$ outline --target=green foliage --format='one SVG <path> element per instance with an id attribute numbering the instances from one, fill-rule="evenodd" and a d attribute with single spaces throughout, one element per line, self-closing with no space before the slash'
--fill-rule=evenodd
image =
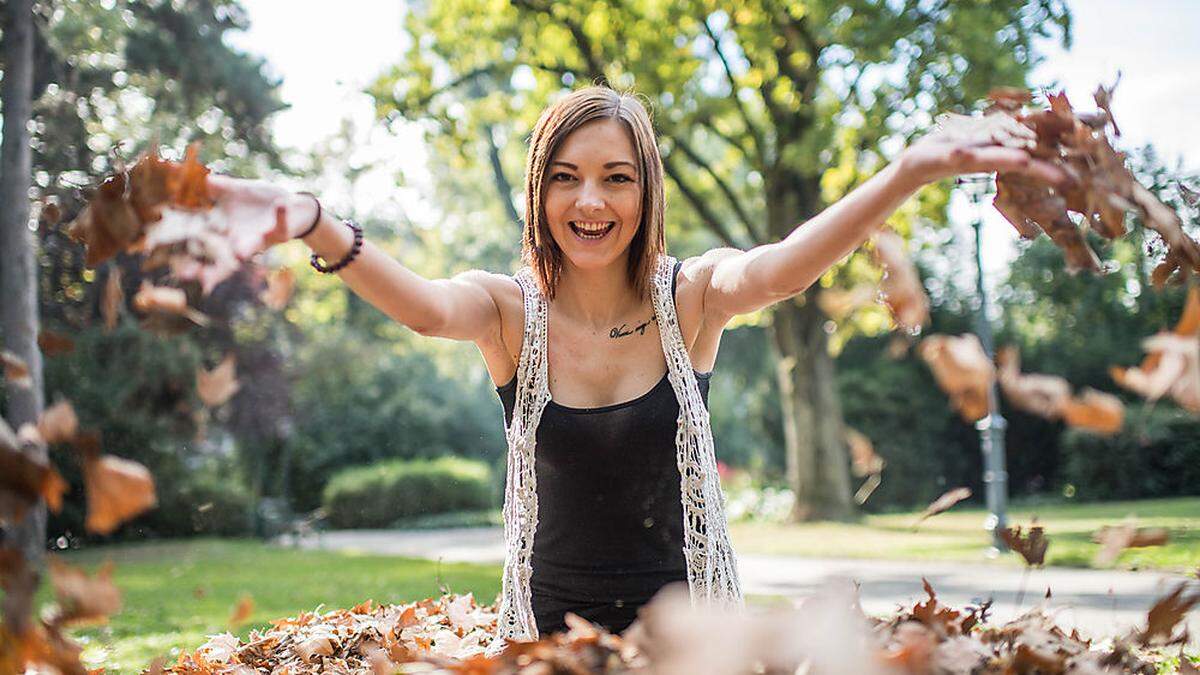
<path id="1" fill-rule="evenodd" d="M 1079 499 L 1094 500 L 1131 499 L 1183 495 L 1200 495 L 1200 422 L 1193 414 L 1177 409 L 1168 403 L 1132 405 L 1127 409 L 1125 427 L 1113 436 L 1100 436 L 1081 431 L 1069 430 L 1061 438 L 1062 467 L 1061 480 Z"/>
<path id="2" fill-rule="evenodd" d="M 452 457 L 441 457 L 433 460 L 389 461 L 343 470 L 330 480 L 323 493 L 323 500 L 331 526 L 339 528 L 375 528 L 392 526 L 396 521 L 419 515 L 488 508 L 495 504 L 497 491 L 487 465 L 481 462 Z"/>

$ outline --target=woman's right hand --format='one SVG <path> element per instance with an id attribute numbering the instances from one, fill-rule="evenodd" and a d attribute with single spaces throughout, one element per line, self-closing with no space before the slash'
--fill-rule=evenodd
<path id="1" fill-rule="evenodd" d="M 317 200 L 312 195 L 295 193 L 266 181 L 239 178 L 211 173 L 206 179 L 210 194 L 216 201 L 214 208 L 230 226 L 230 233 L 235 253 L 243 260 L 274 245 L 288 241 L 303 233 L 311 226 L 318 214 Z"/>

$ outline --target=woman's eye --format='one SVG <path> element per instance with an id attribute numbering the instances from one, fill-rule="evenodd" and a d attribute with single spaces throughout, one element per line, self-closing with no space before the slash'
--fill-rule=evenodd
<path id="1" fill-rule="evenodd" d="M 623 174 L 616 174 L 610 177 L 613 182 L 624 183 L 634 182 L 633 178 L 627 175 Z"/>
<path id="2" fill-rule="evenodd" d="M 551 178 L 552 181 L 563 182 L 571 180 L 574 178 L 572 175 L 564 172 L 557 172 L 552 175 Z"/>

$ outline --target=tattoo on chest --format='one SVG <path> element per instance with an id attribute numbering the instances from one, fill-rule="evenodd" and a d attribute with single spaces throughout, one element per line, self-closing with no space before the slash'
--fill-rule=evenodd
<path id="1" fill-rule="evenodd" d="M 613 339 L 624 337 L 634 334 L 643 335 L 650 322 L 657 322 L 656 316 L 652 315 L 649 319 L 637 325 L 630 330 L 627 324 L 622 323 L 620 327 L 615 327 L 610 330 L 609 337 Z"/>

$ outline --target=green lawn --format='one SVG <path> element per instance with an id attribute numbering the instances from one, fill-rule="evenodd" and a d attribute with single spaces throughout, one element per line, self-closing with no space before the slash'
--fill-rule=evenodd
<path id="1" fill-rule="evenodd" d="M 105 627 L 76 631 L 75 636 L 86 645 L 83 659 L 91 667 L 104 666 L 109 672 L 130 673 L 139 671 L 160 654 L 173 661 L 179 650 L 194 650 L 210 635 L 228 630 L 226 623 L 240 596 L 250 593 L 256 606 L 250 623 L 232 632 L 244 638 L 250 629 L 266 627 L 269 621 L 319 607 L 348 608 L 370 598 L 379 603 L 402 603 L 439 595 L 439 580 L 454 593 L 474 592 L 479 602 L 490 603 L 500 590 L 501 568 L 497 565 L 449 564 L 393 557 L 357 555 L 273 548 L 254 541 L 200 539 L 181 541 L 111 546 L 63 554 L 66 561 L 92 571 L 109 556 L 116 562 L 115 581 L 123 595 L 124 607 Z M 45 601 L 51 597 L 45 585 L 40 596 Z"/>
<path id="2" fill-rule="evenodd" d="M 824 523 L 794 525 L 748 522 L 732 523 L 730 536 L 738 553 L 799 555 L 803 556 L 988 562 L 985 552 L 990 539 L 982 527 L 986 512 L 980 509 L 956 508 L 925 521 L 915 533 L 912 529 L 920 512 L 868 516 L 856 524 Z M 1166 527 L 1170 532 L 1170 541 L 1166 546 L 1126 550 L 1114 565 L 1126 569 L 1159 569 L 1187 572 L 1200 568 L 1200 498 L 1169 499 L 1087 504 L 1016 505 L 1009 511 L 1009 523 L 1027 526 L 1035 514 L 1050 542 L 1046 558 L 1049 565 L 1088 567 L 1100 546 L 1089 541 L 1092 533 L 1103 525 L 1120 524 L 1128 515 L 1136 515 L 1139 526 Z M 1016 554 L 1002 555 L 997 562 L 1015 565 L 1021 564 Z"/>

